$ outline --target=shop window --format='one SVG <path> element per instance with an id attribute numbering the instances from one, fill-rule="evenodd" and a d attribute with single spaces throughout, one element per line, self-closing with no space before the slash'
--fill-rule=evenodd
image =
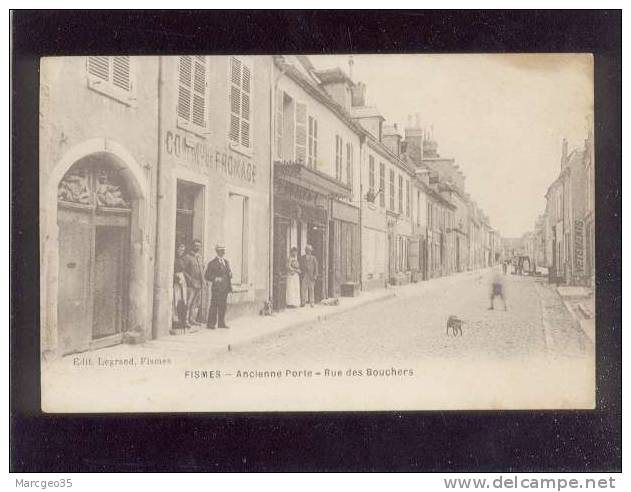
<path id="1" fill-rule="evenodd" d="M 252 99 L 252 81 L 253 75 L 252 68 L 248 60 L 242 58 L 230 57 L 230 119 L 229 138 L 234 149 L 243 151 L 250 152 L 252 148 L 251 128 L 253 100 Z"/>
<path id="2" fill-rule="evenodd" d="M 132 57 L 128 56 L 88 56 L 86 60 L 86 65 L 89 88 L 114 99 L 127 105 L 131 105 L 136 101 L 134 89 Z"/>
<path id="3" fill-rule="evenodd" d="M 232 272 L 232 282 L 236 285 L 243 285 L 247 284 L 248 274 L 248 207 L 248 197 L 234 193 L 230 193 L 226 206 L 225 235 L 226 256 L 230 264 Z"/>
<path id="4" fill-rule="evenodd" d="M 180 56 L 178 62 L 178 95 L 176 112 L 177 114 L 177 123 L 178 127 L 192 132 L 202 136 L 206 135 L 207 87 L 207 76 L 206 57 L 202 56 Z"/>

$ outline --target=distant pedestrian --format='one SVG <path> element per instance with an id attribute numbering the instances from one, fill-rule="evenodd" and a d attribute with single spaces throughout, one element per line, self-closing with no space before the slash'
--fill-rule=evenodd
<path id="1" fill-rule="evenodd" d="M 489 310 L 494 310 L 494 301 L 495 297 L 499 296 L 503 303 L 505 312 L 507 309 L 506 301 L 503 282 L 505 282 L 503 278 L 499 273 L 495 273 L 492 279 L 491 287 L 490 300 L 490 305 Z"/>
<path id="2" fill-rule="evenodd" d="M 302 258 L 301 262 L 302 282 L 301 288 L 302 292 L 302 298 L 301 307 L 309 303 L 312 308 L 315 302 L 315 282 L 318 276 L 318 262 L 315 256 L 312 255 L 313 248 L 308 243 L 305 247 L 305 254 Z"/>
<path id="3" fill-rule="evenodd" d="M 187 291 L 187 323 L 190 325 L 199 325 L 201 305 L 202 289 L 204 285 L 203 264 L 201 254 L 201 240 L 195 239 L 192 243 L 188 252 L 183 258 L 183 272 L 186 279 Z"/>
<path id="4" fill-rule="evenodd" d="M 214 329 L 216 324 L 218 328 L 230 328 L 226 325 L 225 316 L 227 308 L 227 302 L 228 294 L 232 292 L 232 275 L 228 260 L 224 258 L 225 251 L 225 247 L 218 244 L 215 248 L 217 256 L 208 263 L 205 274 L 205 278 L 211 285 L 211 299 L 207 323 L 207 328 Z"/>
<path id="5" fill-rule="evenodd" d="M 298 250 L 296 247 L 292 247 L 290 251 L 290 256 L 288 260 L 287 267 L 286 307 L 297 307 L 301 306 L 300 274 L 301 273 L 300 266 L 300 262 L 298 256 Z"/>
<path id="6" fill-rule="evenodd" d="M 503 273 L 505 275 L 507 274 L 508 264 L 508 260 L 504 260 L 502 263 Z"/>

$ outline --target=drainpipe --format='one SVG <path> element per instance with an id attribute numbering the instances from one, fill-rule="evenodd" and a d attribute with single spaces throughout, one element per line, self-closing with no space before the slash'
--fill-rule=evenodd
<path id="1" fill-rule="evenodd" d="M 162 117 L 164 74 L 163 61 L 163 57 L 159 55 L 158 82 L 158 121 L 157 125 L 158 133 L 158 148 L 156 172 L 156 206 L 154 266 L 154 286 L 153 290 L 154 296 L 151 334 L 154 339 L 158 337 L 158 326 L 161 319 L 160 313 L 162 304 L 161 295 L 165 288 L 162 284 L 161 279 L 161 270 L 163 251 L 160 241 L 160 234 L 161 226 L 160 222 L 162 205 L 165 196 L 164 183 L 162 177 L 161 170 L 163 163 L 163 156 Z"/>

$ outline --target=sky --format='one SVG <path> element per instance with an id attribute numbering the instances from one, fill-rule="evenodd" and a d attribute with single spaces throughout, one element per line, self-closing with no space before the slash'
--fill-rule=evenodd
<path id="1" fill-rule="evenodd" d="M 353 81 L 363 81 L 367 87 L 367 104 L 378 108 L 388 124 L 397 123 L 400 130 L 408 125 L 408 115 L 418 115 L 421 126 L 433 129 L 440 157 L 453 157 L 466 175 L 465 189 L 490 218 L 492 226 L 504 237 L 518 237 L 534 228 L 535 219 L 545 210 L 545 192 L 559 174 L 562 139 L 567 138 L 570 150 L 582 147 L 593 120 L 593 64 L 591 55 L 579 54 L 447 54 L 415 55 L 353 55 Z M 348 55 L 309 56 L 316 68 L 321 69 L 338 66 L 348 72 Z"/>

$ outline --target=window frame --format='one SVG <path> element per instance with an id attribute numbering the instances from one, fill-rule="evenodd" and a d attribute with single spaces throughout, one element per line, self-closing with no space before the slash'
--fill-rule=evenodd
<path id="1" fill-rule="evenodd" d="M 208 57 L 203 56 L 205 69 L 204 106 L 204 127 L 193 122 L 193 118 L 192 114 L 193 108 L 193 98 L 196 93 L 194 89 L 195 70 L 195 55 L 181 55 L 177 57 L 176 78 L 177 83 L 176 92 L 175 112 L 176 116 L 176 126 L 180 129 L 194 134 L 202 138 L 206 138 L 209 133 L 208 122 L 208 109 L 210 100 L 208 92 L 208 80 L 209 68 Z M 179 114 L 179 106 L 180 88 L 182 84 L 180 77 L 180 68 L 182 60 L 186 56 L 192 57 L 191 73 L 190 102 L 191 107 L 189 112 L 190 116 L 190 120 L 183 117 Z"/>
<path id="2" fill-rule="evenodd" d="M 85 70 L 87 85 L 89 89 L 115 100 L 129 107 L 137 107 L 136 86 L 136 70 L 134 56 L 106 56 L 102 57 L 92 56 L 85 56 Z M 113 80 L 114 60 L 117 58 L 126 58 L 129 60 L 129 90 L 122 89 L 114 84 Z M 90 58 L 108 58 L 108 81 L 94 74 L 90 73 Z"/>
<path id="3" fill-rule="evenodd" d="M 227 138 L 229 147 L 234 151 L 252 158 L 254 147 L 253 123 L 254 115 L 254 82 L 255 76 L 254 63 L 251 57 L 238 55 L 231 55 L 228 57 L 227 72 L 228 117 L 227 126 Z M 249 119 L 248 117 L 249 146 L 245 146 L 242 142 L 243 113 L 242 96 L 243 87 L 238 87 L 239 91 L 239 106 L 240 112 L 239 117 L 239 141 L 237 142 L 232 139 L 231 133 L 233 112 L 232 109 L 232 88 L 237 86 L 232 81 L 233 69 L 233 59 L 239 61 L 243 69 L 244 65 L 250 72 L 249 93 Z M 241 75 L 241 85 L 243 85 L 243 75 Z"/>

